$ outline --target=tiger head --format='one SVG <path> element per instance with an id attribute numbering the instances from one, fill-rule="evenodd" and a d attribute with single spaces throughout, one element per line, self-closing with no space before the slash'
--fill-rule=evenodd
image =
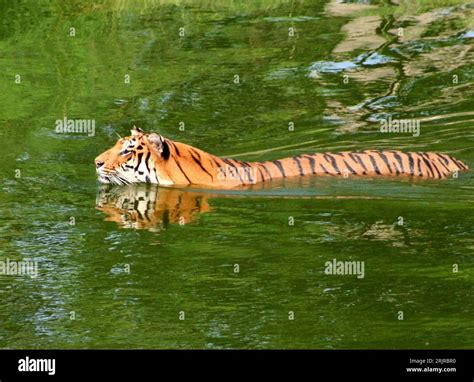
<path id="1" fill-rule="evenodd" d="M 157 133 L 145 134 L 141 129 L 134 126 L 131 132 L 131 136 L 125 137 L 118 140 L 115 145 L 95 158 L 96 171 L 100 182 L 120 185 L 124 185 L 134 183 L 151 183 L 163 185 L 168 185 L 172 184 L 164 171 L 160 171 L 160 165 L 168 159 L 170 155 L 169 146 L 166 139 Z"/>

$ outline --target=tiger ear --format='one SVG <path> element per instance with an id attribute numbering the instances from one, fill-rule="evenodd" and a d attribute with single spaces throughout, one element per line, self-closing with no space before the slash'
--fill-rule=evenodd
<path id="1" fill-rule="evenodd" d="M 137 136 L 143 134 L 143 130 L 142 129 L 137 127 L 134 125 L 131 131 L 131 135 L 133 136 Z"/>
<path id="2" fill-rule="evenodd" d="M 164 138 L 160 135 L 155 133 L 151 133 L 146 136 L 148 141 L 153 148 L 156 149 L 159 154 L 166 160 L 168 159 L 170 155 L 170 151 L 169 146 L 165 138 Z"/>

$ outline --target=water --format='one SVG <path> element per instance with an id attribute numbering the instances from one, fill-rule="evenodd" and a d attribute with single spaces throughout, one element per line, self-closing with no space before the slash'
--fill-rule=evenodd
<path id="1" fill-rule="evenodd" d="M 398 7 L 385 2 L 338 4 L 324 1 L 186 1 L 136 2 L 2 2 L 0 30 L 0 131 L 2 145 L 0 211 L 0 259 L 38 261 L 39 277 L 0 275 L 0 347 L 9 348 L 473 348 L 473 179 L 472 171 L 444 181 L 431 181 L 327 178 L 291 179 L 237 191 L 174 190 L 145 186 L 103 188 L 96 181 L 93 159 L 136 125 L 217 154 L 248 160 L 264 160 L 319 151 L 383 148 L 448 152 L 473 167 L 474 77 L 473 35 L 474 5 L 461 1 L 404 2 Z M 96 120 L 95 136 L 55 133 L 55 121 L 63 118 Z M 420 134 L 380 134 L 380 120 L 387 117 L 420 120 Z M 326 261 L 364 261 L 365 276 L 324 274 Z"/>

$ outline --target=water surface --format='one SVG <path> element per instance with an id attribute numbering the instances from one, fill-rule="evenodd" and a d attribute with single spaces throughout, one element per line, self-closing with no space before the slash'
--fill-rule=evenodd
<path id="1" fill-rule="evenodd" d="M 473 33 L 474 3 L 459 1 L 374 2 L 339 4 L 326 1 L 167 1 L 135 1 L 2 2 L 0 30 L 0 134 L 2 145 L 0 211 L 0 259 L 38 261 L 39 277 L 0 275 L 0 347 L 9 348 L 472 348 L 474 344 L 473 321 L 473 172 L 443 181 L 320 178 L 291 179 L 237 191 L 173 190 L 151 186 L 101 187 L 96 181 L 93 159 L 136 125 L 216 154 L 250 161 L 272 159 L 320 151 L 388 149 L 447 152 L 473 167 L 474 79 Z M 420 135 L 380 133 L 380 120 L 388 117 L 420 121 Z M 66 118 L 95 120 L 95 135 L 55 133 L 55 120 Z M 324 274 L 326 261 L 364 261 L 365 276 Z"/>

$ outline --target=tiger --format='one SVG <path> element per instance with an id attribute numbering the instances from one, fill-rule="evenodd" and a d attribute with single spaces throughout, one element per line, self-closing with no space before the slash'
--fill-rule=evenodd
<path id="1" fill-rule="evenodd" d="M 150 183 L 168 187 L 200 187 L 222 189 L 231 189 L 284 178 L 310 175 L 315 176 L 357 176 L 388 177 L 407 176 L 428 179 L 443 179 L 454 173 L 469 170 L 467 165 L 448 154 L 433 152 L 404 152 L 396 150 L 377 150 L 330 152 L 303 154 L 276 160 L 257 162 L 251 162 L 215 156 L 192 146 L 166 138 L 157 133 L 145 133 L 142 129 L 133 126 L 130 136 L 119 139 L 114 146 L 95 158 L 96 171 L 99 182 L 120 185 L 136 183 Z"/>

